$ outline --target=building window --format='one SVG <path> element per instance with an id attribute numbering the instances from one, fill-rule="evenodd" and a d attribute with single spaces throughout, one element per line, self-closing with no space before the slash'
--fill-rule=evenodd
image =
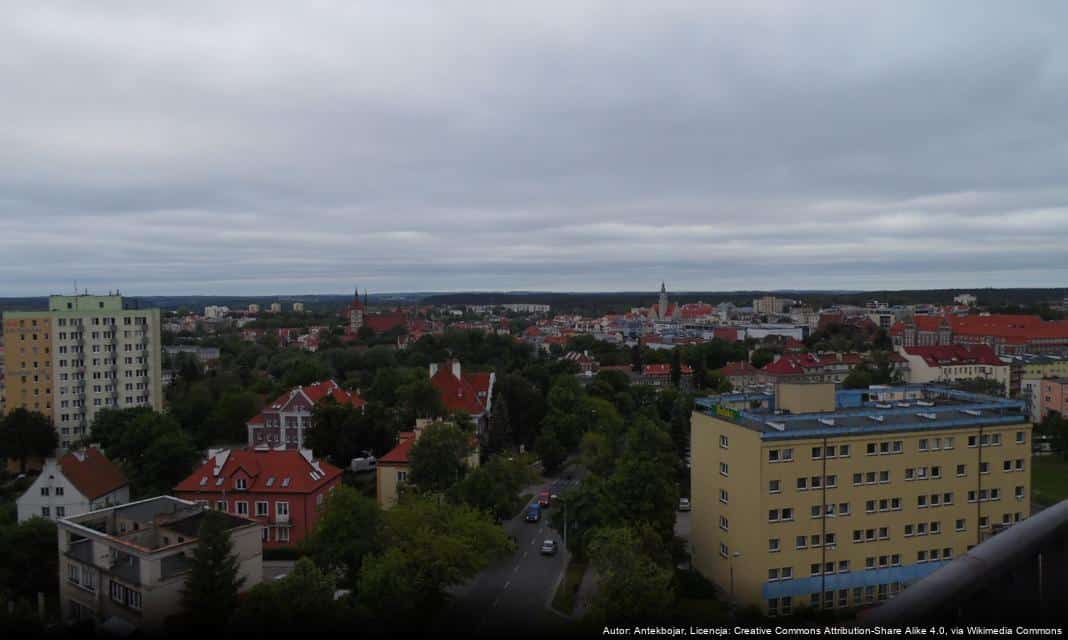
<path id="1" fill-rule="evenodd" d="M 290 542 L 290 531 L 288 527 L 278 527 L 277 532 L 278 542 Z"/>
<path id="2" fill-rule="evenodd" d="M 235 501 L 236 515 L 247 516 L 249 512 L 248 509 L 248 501 Z"/>
<path id="3" fill-rule="evenodd" d="M 728 504 L 728 492 L 724 489 L 719 489 L 719 501 L 724 504 Z"/>
<path id="4" fill-rule="evenodd" d="M 776 494 L 781 492 L 781 480 L 769 480 L 769 487 L 768 491 L 772 494 Z"/>
<path id="5" fill-rule="evenodd" d="M 256 511 L 255 515 L 259 517 L 266 517 L 268 514 L 268 509 L 269 503 L 266 501 L 258 501 L 255 503 L 256 507 Z"/>
<path id="6" fill-rule="evenodd" d="M 285 501 L 276 502 L 276 513 L 280 519 L 283 518 L 288 518 L 289 514 L 289 503 Z"/>
<path id="7" fill-rule="evenodd" d="M 729 449 L 729 442 L 728 437 L 724 435 L 720 435 L 719 442 L 720 447 L 724 449 Z"/>
<path id="8" fill-rule="evenodd" d="M 800 550 L 801 549 L 807 549 L 807 541 L 808 541 L 807 537 L 803 535 L 800 535 L 795 537 L 795 548 Z"/>
<path id="9" fill-rule="evenodd" d="M 719 528 L 725 531 L 729 531 L 729 522 L 727 518 L 723 516 L 719 516 Z"/>
<path id="10" fill-rule="evenodd" d="M 729 550 L 726 544 L 721 542 L 719 546 L 719 552 L 721 556 L 725 558 L 729 557 Z"/>
<path id="11" fill-rule="evenodd" d="M 771 538 L 768 542 L 768 552 L 776 552 L 780 551 L 780 538 Z"/>
<path id="12" fill-rule="evenodd" d="M 1017 431 L 1015 440 L 1017 444 L 1026 444 L 1026 432 L 1022 431 Z"/>
<path id="13" fill-rule="evenodd" d="M 227 512 L 227 502 L 223 500 L 219 500 L 221 501 L 216 501 L 216 510 L 222 512 Z"/>
<path id="14" fill-rule="evenodd" d="M 244 478 L 238 478 L 235 483 L 235 487 L 240 490 L 244 490 L 247 489 L 247 480 Z"/>

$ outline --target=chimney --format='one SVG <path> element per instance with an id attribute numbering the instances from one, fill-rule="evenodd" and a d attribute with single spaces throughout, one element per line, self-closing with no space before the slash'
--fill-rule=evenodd
<path id="1" fill-rule="evenodd" d="M 457 379 L 461 379 L 461 364 L 457 359 L 452 362 L 452 373 Z"/>
<path id="2" fill-rule="evenodd" d="M 432 379 L 435 376 L 438 370 L 438 366 L 440 366 L 436 363 L 431 363 L 429 366 L 429 375 Z"/>

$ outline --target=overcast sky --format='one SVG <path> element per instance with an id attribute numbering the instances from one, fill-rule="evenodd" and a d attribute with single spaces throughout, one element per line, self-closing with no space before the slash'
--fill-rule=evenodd
<path id="1" fill-rule="evenodd" d="M 448 290 L 654 290 L 663 279 L 675 290 L 1066 286 L 1068 265 L 1068 2 L 738 2 L 732 9 L 713 2 L 460 1 L 316 2 L 75 2 L 8 5 L 0 29 L 0 295 L 38 295 L 81 287 L 144 294 L 342 293 L 357 284 L 374 292 Z"/>

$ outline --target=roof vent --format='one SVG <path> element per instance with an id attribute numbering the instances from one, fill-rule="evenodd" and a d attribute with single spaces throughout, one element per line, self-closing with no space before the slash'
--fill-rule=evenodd
<path id="1" fill-rule="evenodd" d="M 867 418 L 874 421 L 882 423 L 883 421 L 884 423 L 884 416 L 880 415 L 868 415 Z"/>
<path id="2" fill-rule="evenodd" d="M 877 408 L 886 409 L 892 408 L 893 405 L 888 403 L 876 403 L 875 405 Z"/>
<path id="3" fill-rule="evenodd" d="M 938 416 L 934 413 L 925 412 L 921 412 L 916 414 L 919 418 L 920 417 L 924 418 L 928 420 L 936 420 Z"/>
<path id="4" fill-rule="evenodd" d="M 918 400 L 914 403 L 918 406 L 931 407 L 935 406 L 935 403 L 930 401 L 920 400 Z"/>
<path id="5" fill-rule="evenodd" d="M 822 424 L 829 426 L 834 426 L 835 422 L 833 418 L 819 418 L 819 422 Z"/>
<path id="6" fill-rule="evenodd" d="M 776 430 L 780 431 L 784 431 L 786 426 L 783 422 L 768 421 L 764 424 Z"/>
<path id="7" fill-rule="evenodd" d="M 982 415 L 981 411 L 973 409 L 962 409 L 961 412 L 962 413 L 973 416 L 977 416 L 977 417 Z"/>
<path id="8" fill-rule="evenodd" d="M 904 402 L 900 402 L 895 405 L 898 407 L 903 408 L 907 408 L 911 406 L 910 403 Z"/>

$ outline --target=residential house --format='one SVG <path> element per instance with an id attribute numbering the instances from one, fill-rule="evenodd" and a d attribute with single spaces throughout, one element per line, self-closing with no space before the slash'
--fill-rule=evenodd
<path id="1" fill-rule="evenodd" d="M 343 389 L 332 379 L 305 386 L 295 387 L 277 398 L 248 422 L 248 447 L 253 448 L 261 446 L 297 450 L 304 448 L 304 433 L 311 424 L 312 410 L 316 404 L 329 396 L 341 404 L 362 408 L 367 403 L 358 393 Z"/>
<path id="2" fill-rule="evenodd" d="M 421 419 L 416 422 L 415 430 L 401 432 L 396 446 L 377 460 L 376 481 L 377 502 L 382 509 L 389 509 L 397 503 L 403 486 L 408 482 L 411 470 L 410 461 L 411 450 L 420 436 L 428 429 L 443 422 Z M 477 438 L 472 438 L 470 452 L 466 461 L 467 467 L 473 469 L 479 467 L 480 452 Z"/>
<path id="3" fill-rule="evenodd" d="M 310 450 L 273 450 L 263 448 L 256 449 L 212 451 L 207 461 L 174 488 L 175 496 L 199 503 L 220 511 L 251 519 L 262 525 L 261 537 L 264 549 L 299 545 L 315 528 L 327 498 L 341 481 L 342 470 L 324 461 L 315 461 Z"/>
<path id="4" fill-rule="evenodd" d="M 970 345 L 954 344 L 950 345 L 934 346 L 900 347 L 897 352 L 909 362 L 908 383 L 927 383 L 934 382 L 949 383 L 975 379 L 989 379 L 1001 383 L 1007 396 L 1010 382 L 1010 365 L 999 358 L 991 347 L 984 345 Z"/>
<path id="5" fill-rule="evenodd" d="M 466 413 L 474 420 L 478 434 L 483 433 L 488 426 L 492 407 L 492 396 L 495 379 L 495 372 L 481 372 L 463 373 L 460 361 L 452 360 L 441 364 L 433 363 L 429 365 L 430 383 L 441 395 L 445 410 L 450 413 Z"/>
<path id="6" fill-rule="evenodd" d="M 106 457 L 95 446 L 69 452 L 58 459 L 50 457 L 46 460 L 40 473 L 27 490 L 17 500 L 18 521 L 23 522 L 33 517 L 41 517 L 55 520 L 129 502 L 130 497 L 129 484 L 121 468 Z"/>
<path id="7" fill-rule="evenodd" d="M 167 618 L 182 612 L 181 596 L 199 540 L 198 534 L 207 510 L 201 505 L 169 496 L 161 496 L 60 519 L 57 523 L 59 567 L 59 601 L 63 620 L 72 624 L 87 621 L 95 622 L 105 634 L 128 635 L 138 630 L 153 634 L 163 631 Z M 244 579 L 242 591 L 246 592 L 262 581 L 262 550 L 259 523 L 233 515 L 223 515 L 238 563 L 238 577 Z"/>

